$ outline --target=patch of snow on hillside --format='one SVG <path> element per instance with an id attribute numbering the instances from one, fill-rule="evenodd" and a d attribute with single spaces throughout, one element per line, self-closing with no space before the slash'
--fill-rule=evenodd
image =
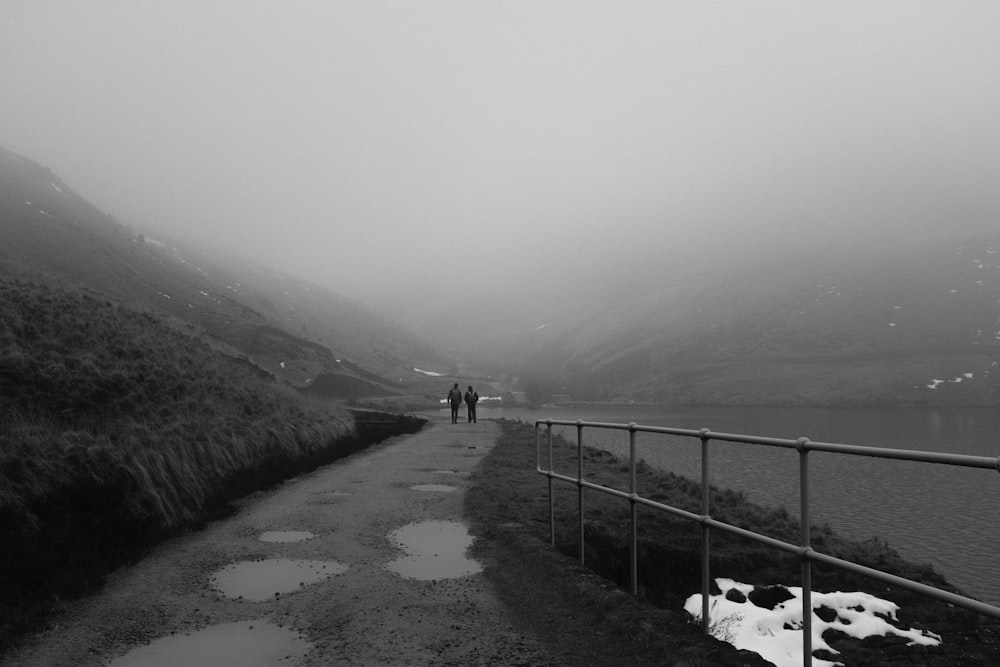
<path id="1" fill-rule="evenodd" d="M 974 374 L 970 372 L 968 372 L 963 374 L 965 378 L 972 379 L 974 376 Z"/>
<path id="2" fill-rule="evenodd" d="M 710 631 L 713 636 L 738 648 L 755 652 L 779 667 L 802 665 L 802 587 L 784 587 L 792 597 L 770 609 L 757 606 L 747 598 L 755 586 L 717 577 L 716 582 L 722 593 L 710 597 Z M 823 639 L 824 631 L 835 630 L 857 639 L 893 635 L 908 639 L 908 646 L 941 644 L 941 637 L 933 632 L 917 629 L 904 629 L 893 625 L 899 607 L 890 601 L 862 592 L 843 592 L 823 593 L 812 591 L 811 598 L 813 609 L 825 607 L 836 612 L 835 618 L 828 623 L 812 613 L 812 651 L 824 650 L 837 654 Z M 688 598 L 684 606 L 685 611 L 700 621 L 702 600 L 701 593 Z M 812 665 L 835 665 L 839 663 L 813 658 Z M 727 599 L 728 594 L 736 600 Z"/>
<path id="3" fill-rule="evenodd" d="M 26 201 L 24 202 L 25 204 L 30 206 L 33 203 L 29 201 Z"/>
<path id="4" fill-rule="evenodd" d="M 56 184 L 54 183 L 49 184 L 60 194 L 64 194 L 63 190 Z"/>
<path id="5" fill-rule="evenodd" d="M 417 368 L 413 368 L 414 371 L 420 373 L 430 376 L 435 377 L 440 377 L 444 376 L 444 374 L 431 371 L 424 370 Z"/>
<path id="6" fill-rule="evenodd" d="M 950 292 L 948 293 L 954 294 L 958 292 L 958 290 L 957 289 L 953 289 L 948 291 Z"/>
<path id="7" fill-rule="evenodd" d="M 543 324 L 542 324 L 536 327 L 535 330 L 539 330 L 543 329 L 547 327 L 547 323 Z"/>
<path id="8" fill-rule="evenodd" d="M 166 248 L 166 244 L 156 239 L 146 236 L 145 241 L 150 244 L 160 248 Z"/>
<path id="9" fill-rule="evenodd" d="M 889 325 L 891 327 L 895 327 L 896 325 L 896 323 L 894 322 L 890 322 Z"/>
<path id="10" fill-rule="evenodd" d="M 925 385 L 930 389 L 936 389 L 938 385 L 944 382 L 944 380 L 937 379 L 933 379 L 931 384 Z"/>

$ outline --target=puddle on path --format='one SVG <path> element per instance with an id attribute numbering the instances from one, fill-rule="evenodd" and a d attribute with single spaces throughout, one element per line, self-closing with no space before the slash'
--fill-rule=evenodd
<path id="1" fill-rule="evenodd" d="M 409 487 L 412 490 L 424 492 L 449 492 L 456 491 L 458 487 L 440 484 L 424 484 L 422 485 L 417 485 Z"/>
<path id="2" fill-rule="evenodd" d="M 297 542 L 311 539 L 315 537 L 314 533 L 307 531 L 266 531 L 260 535 L 258 539 L 265 542 L 280 543 Z"/>
<path id="3" fill-rule="evenodd" d="M 264 620 L 255 620 L 215 625 L 187 635 L 168 636 L 136 649 L 110 662 L 110 667 L 172 667 L 177 665 L 215 667 L 265 667 L 284 664 L 293 665 L 311 649 L 311 644 L 296 632 L 273 624 Z"/>
<path id="4" fill-rule="evenodd" d="M 212 588 L 231 598 L 241 598 L 252 601 L 264 601 L 274 599 L 275 595 L 297 591 L 306 585 L 316 583 L 334 575 L 340 574 L 349 569 L 347 565 L 333 561 L 278 559 L 268 559 L 257 561 L 244 561 L 227 566 L 214 574 L 211 579 Z"/>
<path id="5" fill-rule="evenodd" d="M 405 577 L 421 580 L 433 580 L 463 577 L 480 572 L 483 568 L 480 563 L 465 556 L 466 551 L 473 544 L 473 537 L 468 534 L 467 526 L 459 522 L 447 521 L 426 521 L 408 524 L 391 532 L 388 537 L 396 546 L 406 551 L 408 555 L 386 564 L 386 568 Z"/>

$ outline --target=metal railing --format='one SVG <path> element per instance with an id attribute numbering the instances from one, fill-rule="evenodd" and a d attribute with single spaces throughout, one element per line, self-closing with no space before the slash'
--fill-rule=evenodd
<path id="1" fill-rule="evenodd" d="M 995 618 L 1000 618 L 1000 607 L 816 551 L 810 546 L 809 453 L 815 451 L 986 469 L 1000 472 L 1000 458 L 816 442 L 803 437 L 796 440 L 715 432 L 705 429 L 697 430 L 630 424 L 544 419 L 535 421 L 536 471 L 548 478 L 550 544 L 555 547 L 555 508 L 552 482 L 558 480 L 577 485 L 579 562 L 584 565 L 584 490 L 588 489 L 630 501 L 630 588 L 633 595 L 637 594 L 637 507 L 641 505 L 700 523 L 702 534 L 702 561 L 701 584 L 703 629 L 708 632 L 710 619 L 709 606 L 710 573 L 709 569 L 710 531 L 714 528 L 737 535 L 798 556 L 801 560 L 803 636 L 804 665 L 810 665 L 812 658 L 812 633 L 811 564 L 815 561 L 869 577 Z M 709 444 L 711 440 L 793 449 L 799 452 L 800 543 L 793 544 L 711 518 Z M 701 515 L 639 496 L 636 483 L 636 435 L 641 432 L 695 438 L 701 442 Z M 629 432 L 629 490 L 624 490 L 607 487 L 587 481 L 583 473 L 583 428 L 620 430 Z M 553 465 L 552 425 L 577 427 L 577 477 L 556 473 Z M 541 426 L 547 427 L 548 469 L 542 467 Z"/>

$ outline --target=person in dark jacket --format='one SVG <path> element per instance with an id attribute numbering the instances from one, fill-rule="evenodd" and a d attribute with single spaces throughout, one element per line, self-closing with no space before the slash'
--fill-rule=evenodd
<path id="1" fill-rule="evenodd" d="M 479 399 L 478 393 L 474 391 L 473 387 L 469 386 L 467 391 L 465 394 L 464 399 L 466 403 L 468 412 L 468 422 L 476 422 L 476 405 Z"/>
<path id="2" fill-rule="evenodd" d="M 462 399 L 462 394 L 457 381 L 449 391 L 448 396 L 448 400 L 451 410 L 451 417 L 452 423 L 457 423 L 459 406 L 461 405 Z"/>

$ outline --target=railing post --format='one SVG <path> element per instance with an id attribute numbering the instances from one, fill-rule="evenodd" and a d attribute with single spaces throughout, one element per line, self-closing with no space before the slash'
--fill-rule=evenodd
<path id="1" fill-rule="evenodd" d="M 809 451 L 807 447 L 808 438 L 803 437 L 798 439 L 796 447 L 799 452 L 800 466 L 800 544 L 803 549 L 801 561 L 802 593 L 802 613 L 803 617 L 802 628 L 803 663 L 804 667 L 810 667 L 812 663 L 812 617 L 811 586 L 811 560 L 804 555 L 810 548 L 811 539 L 810 530 L 809 475 L 808 458 Z"/>
<path id="2" fill-rule="evenodd" d="M 585 565 L 584 507 L 583 466 L 583 420 L 577 420 L 577 438 L 578 460 L 577 480 L 578 494 L 578 512 L 579 546 L 579 561 L 581 565 Z"/>
<path id="3" fill-rule="evenodd" d="M 708 634 L 710 625 L 709 603 L 710 581 L 710 529 L 707 523 L 702 523 L 702 578 L 701 582 L 703 631 Z M 706 518 L 710 516 L 711 501 L 710 488 L 709 441 L 707 434 L 710 429 L 704 428 L 700 430 L 702 473 L 702 500 L 701 504 L 702 516 Z"/>
<path id="4" fill-rule="evenodd" d="M 554 466 L 553 459 L 552 425 L 550 419 L 547 423 L 548 464 L 548 469 L 551 473 L 548 477 L 549 524 L 550 528 L 550 545 L 554 548 L 556 544 L 555 523 L 554 497 L 553 492 L 553 478 L 551 475 Z"/>
<path id="5" fill-rule="evenodd" d="M 636 422 L 629 422 L 629 458 L 630 480 L 630 586 L 632 595 L 636 596 L 638 592 L 638 582 L 637 523 L 637 506 L 636 499 L 637 495 L 636 452 Z"/>

